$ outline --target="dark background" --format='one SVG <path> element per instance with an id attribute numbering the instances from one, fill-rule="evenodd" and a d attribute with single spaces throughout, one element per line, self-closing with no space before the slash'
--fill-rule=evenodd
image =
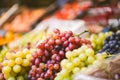
<path id="1" fill-rule="evenodd" d="M 20 5 L 24 5 L 30 7 L 43 7 L 48 6 L 55 1 L 58 1 L 56 0 L 0 0 L 0 8 L 7 8 L 11 7 L 14 3 L 19 3 Z"/>

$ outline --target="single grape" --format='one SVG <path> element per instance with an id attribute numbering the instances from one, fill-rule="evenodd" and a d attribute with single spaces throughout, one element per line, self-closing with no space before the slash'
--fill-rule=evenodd
<path id="1" fill-rule="evenodd" d="M 9 80 L 16 80 L 15 77 L 11 77 L 9 78 L 7 79 Z"/>
<path id="2" fill-rule="evenodd" d="M 23 60 L 23 59 L 19 57 L 15 59 L 15 63 L 18 64 L 22 64 Z"/>
<path id="3" fill-rule="evenodd" d="M 20 65 L 16 65 L 13 67 L 13 71 L 16 73 L 19 73 L 21 70 L 21 66 Z"/>

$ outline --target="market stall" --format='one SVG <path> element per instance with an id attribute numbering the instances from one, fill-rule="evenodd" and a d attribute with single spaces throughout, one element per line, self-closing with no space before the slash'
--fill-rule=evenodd
<path id="1" fill-rule="evenodd" d="M 120 1 L 118 0 L 61 0 L 48 0 L 48 2 L 43 0 L 39 1 L 27 0 L 13 0 L 8 6 L 8 2 L 5 0 L 0 3 L 0 59 L 0 80 L 119 80 L 120 78 L 120 38 Z M 1 4 L 4 3 L 5 5 Z"/>

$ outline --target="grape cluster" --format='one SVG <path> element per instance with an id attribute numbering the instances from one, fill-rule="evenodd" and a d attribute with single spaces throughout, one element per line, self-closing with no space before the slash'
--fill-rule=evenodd
<path id="1" fill-rule="evenodd" d="M 112 35 L 112 32 L 108 32 L 104 33 L 100 32 L 102 33 L 95 34 L 91 34 L 90 38 L 89 38 L 95 51 L 97 52 L 102 48 L 104 41 L 106 37 Z"/>
<path id="2" fill-rule="evenodd" d="M 120 51 L 120 33 L 115 33 L 111 36 L 109 36 L 105 39 L 103 47 L 99 52 L 99 53 L 104 52 L 111 53 L 109 54 L 119 53 Z"/>
<path id="3" fill-rule="evenodd" d="M 4 78 L 7 80 L 27 80 L 28 72 L 30 68 L 29 65 L 30 67 L 30 60 L 32 56 L 30 53 L 32 52 L 28 49 L 26 47 L 25 49 L 16 51 L 7 52 L 5 58 L 5 59 L 2 63 L 3 67 L 2 68 L 2 73 L 4 74 Z"/>
<path id="4" fill-rule="evenodd" d="M 5 46 L 4 46 L 0 53 L 0 62 L 2 62 L 3 61 L 5 56 L 9 49 Z"/>
<path id="5" fill-rule="evenodd" d="M 107 55 L 107 54 L 102 55 L 104 54 L 97 54 L 96 56 L 94 50 L 86 46 L 83 46 L 79 48 L 72 51 L 68 51 L 66 54 L 66 58 L 68 59 L 63 59 L 61 62 L 61 64 L 62 70 L 58 73 L 56 78 L 54 79 L 57 80 L 73 80 L 72 77 L 74 75 L 79 72 L 86 72 L 86 71 L 85 69 L 89 66 L 93 64 L 94 64 L 98 65 L 99 63 L 100 62 L 104 60 Z"/>
<path id="6" fill-rule="evenodd" d="M 60 64 L 61 60 L 65 58 L 65 53 L 68 51 L 72 51 L 74 49 L 78 48 L 83 45 L 87 45 L 87 46 L 91 47 L 91 42 L 88 40 L 77 37 L 74 37 L 73 33 L 71 31 L 67 31 L 62 33 L 57 29 L 56 30 L 55 28 L 54 33 L 56 33 L 49 36 L 44 40 L 38 43 L 37 46 L 38 50 L 33 53 L 32 56 L 33 56 L 31 60 L 30 67 L 31 65 L 31 71 L 30 69 L 29 74 L 28 76 L 29 80 L 54 80 L 54 79 L 56 75 L 61 69 L 61 68 Z"/>

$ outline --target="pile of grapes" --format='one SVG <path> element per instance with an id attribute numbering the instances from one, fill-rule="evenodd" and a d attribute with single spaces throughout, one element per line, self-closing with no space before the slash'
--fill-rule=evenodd
<path id="1" fill-rule="evenodd" d="M 55 76 L 56 78 L 57 73 L 61 71 L 61 67 L 60 64 L 61 60 L 65 59 L 66 57 L 64 56 L 68 54 L 69 53 L 65 54 L 65 53 L 69 51 L 71 51 L 80 47 L 83 45 L 85 45 L 89 47 L 91 47 L 91 42 L 88 40 L 74 36 L 72 32 L 71 31 L 67 31 L 62 33 L 57 29 L 55 29 L 54 32 L 55 34 L 50 35 L 52 36 L 47 37 L 47 39 L 42 41 L 39 43 L 37 45 L 38 50 L 32 54 L 32 58 L 30 64 L 31 70 L 29 72 L 28 79 L 31 80 L 54 80 Z M 71 64 L 70 66 L 72 67 Z"/>
<path id="2" fill-rule="evenodd" d="M 33 44 L 27 43 L 29 44 L 25 47 L 19 48 L 15 50 L 8 51 L 8 48 L 5 48 L 1 51 L 0 56 L 0 80 L 72 80 L 74 75 L 78 73 L 78 72 L 82 73 L 92 71 L 89 69 L 93 69 L 101 65 L 100 63 L 105 60 L 105 58 L 109 56 L 107 53 L 109 53 L 111 54 L 120 52 L 120 33 L 115 33 L 109 32 L 96 34 L 92 34 L 89 38 L 89 39 L 82 38 L 77 35 L 74 35 L 72 31 L 69 31 L 61 32 L 57 29 L 55 29 L 53 34 L 52 34 L 48 36 L 43 40 L 43 36 L 42 38 L 41 36 L 42 41 L 36 42 L 38 43 Z M 97 54 L 98 51 L 101 54 Z M 41 37 L 37 38 L 37 36 L 35 37 L 38 39 Z"/>
<path id="3" fill-rule="evenodd" d="M 89 38 L 95 51 L 98 52 L 103 46 L 104 41 L 108 35 L 109 36 L 112 35 L 112 32 L 108 32 L 104 33 L 100 32 L 102 33 L 95 34 L 91 34 L 90 38 Z"/>
<path id="4" fill-rule="evenodd" d="M 26 80 L 29 78 L 27 78 L 30 67 L 29 68 L 30 62 L 30 60 L 32 56 L 30 53 L 31 53 L 30 50 L 29 51 L 26 47 L 25 49 L 17 51 L 13 51 L 9 52 L 6 53 L 5 59 L 2 63 L 3 67 L 2 68 L 2 72 L 4 75 L 5 80 Z"/>
<path id="5" fill-rule="evenodd" d="M 81 72 L 84 71 L 85 73 L 85 68 L 86 68 L 90 65 L 94 64 L 98 65 L 97 64 L 102 61 L 106 58 L 107 54 L 102 55 L 104 54 L 95 55 L 95 54 L 94 50 L 86 46 L 83 46 L 79 48 L 72 51 L 68 51 L 66 54 L 67 59 L 63 59 L 60 64 L 61 64 L 62 70 L 58 73 L 56 78 L 54 79 L 57 80 L 73 80 L 72 77 L 72 76 L 81 71 Z"/>
<path id="6" fill-rule="evenodd" d="M 109 36 L 105 39 L 103 47 L 99 52 L 101 53 L 102 52 L 106 52 L 112 54 L 119 53 L 120 51 L 120 33 L 114 33 L 113 35 Z"/>
<path id="7" fill-rule="evenodd" d="M 0 62 L 2 62 L 3 61 L 5 56 L 9 49 L 5 46 L 4 46 L 0 53 Z"/>

